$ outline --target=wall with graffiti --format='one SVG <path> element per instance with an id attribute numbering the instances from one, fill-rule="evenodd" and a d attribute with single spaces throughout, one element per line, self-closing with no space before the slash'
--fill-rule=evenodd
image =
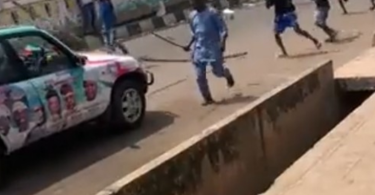
<path id="1" fill-rule="evenodd" d="M 53 27 L 53 25 L 62 26 L 69 26 L 69 23 L 81 24 L 80 11 L 77 0 L 9 0 L 5 2 L 0 11 L 0 25 L 27 24 L 36 24 L 48 29 Z M 152 14 L 158 9 L 160 1 L 164 3 L 167 8 L 173 6 L 186 2 L 187 0 L 112 0 L 116 12 L 118 23 L 121 23 L 139 18 Z M 32 19 L 27 12 L 19 7 L 14 5 L 11 1 L 17 2 L 27 8 L 29 12 L 36 13 L 37 17 Z"/>
<path id="2" fill-rule="evenodd" d="M 25 10 L 20 7 L 15 5 L 12 1 L 8 1 L 4 3 L 0 12 L 0 25 L 28 24 L 37 24 L 37 25 L 47 29 L 50 29 L 57 26 L 66 26 L 68 22 L 73 23 L 80 23 L 79 14 L 79 10 L 75 0 L 15 0 L 16 4 L 17 3 L 27 10 Z M 35 17 L 30 16 L 30 13 L 34 13 Z"/>

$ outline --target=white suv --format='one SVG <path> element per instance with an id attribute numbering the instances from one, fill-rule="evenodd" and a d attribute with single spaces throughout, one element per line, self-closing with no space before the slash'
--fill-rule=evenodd
<path id="1" fill-rule="evenodd" d="M 138 128 L 141 124 L 145 114 L 146 104 L 145 95 L 149 87 L 153 82 L 153 75 L 143 69 L 135 58 L 127 55 L 120 56 L 103 53 L 77 53 L 47 32 L 31 26 L 20 26 L 0 29 L 0 157 L 0 180 L 5 179 L 5 156 L 31 143 L 53 134 L 60 132 L 87 121 L 100 119 L 115 127 L 111 128 L 119 130 Z"/>

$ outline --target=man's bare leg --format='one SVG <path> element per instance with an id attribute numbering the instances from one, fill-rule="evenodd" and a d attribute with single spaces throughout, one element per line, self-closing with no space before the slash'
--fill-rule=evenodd
<path id="1" fill-rule="evenodd" d="M 338 31 L 330 27 L 326 24 L 322 24 L 316 23 L 316 26 L 323 30 L 329 37 L 326 41 L 327 42 L 332 42 L 336 41 L 337 35 L 338 35 Z"/>
<path id="2" fill-rule="evenodd" d="M 370 0 L 371 5 L 370 9 L 371 11 L 375 10 L 375 0 Z"/>
<path id="3" fill-rule="evenodd" d="M 287 57 L 288 55 L 288 54 L 283 43 L 280 33 L 275 33 L 275 40 L 277 44 L 281 51 L 281 54 L 277 56 L 280 57 Z"/>
<path id="4" fill-rule="evenodd" d="M 319 49 L 321 48 L 321 43 L 314 37 L 308 32 L 305 30 L 304 30 L 297 24 L 294 28 L 294 30 L 297 34 L 306 38 L 312 41 L 318 50 Z"/>
<path id="5" fill-rule="evenodd" d="M 339 4 L 343 12 L 343 14 L 348 14 L 348 12 L 345 6 L 345 2 L 347 2 L 347 0 L 338 0 L 339 2 Z"/>

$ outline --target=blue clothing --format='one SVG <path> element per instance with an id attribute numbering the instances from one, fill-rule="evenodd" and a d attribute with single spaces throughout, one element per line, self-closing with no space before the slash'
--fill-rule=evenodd
<path id="1" fill-rule="evenodd" d="M 116 18 L 113 6 L 110 0 L 103 0 L 99 1 L 99 11 L 100 15 L 103 25 L 103 30 L 105 31 L 109 31 L 114 27 Z"/>
<path id="2" fill-rule="evenodd" d="M 102 37 L 103 35 L 103 39 L 105 46 L 110 47 L 108 48 L 113 49 L 112 46 L 114 45 L 115 41 L 115 30 L 113 29 L 109 29 L 107 30 L 103 30 Z"/>
<path id="3" fill-rule="evenodd" d="M 207 67 L 208 63 L 204 62 L 195 62 L 194 64 L 197 78 L 197 82 L 199 90 L 202 96 L 205 100 L 211 98 L 211 94 L 207 79 L 206 72 Z M 227 78 L 232 77 L 231 73 L 230 73 L 229 69 L 224 66 L 223 61 L 215 61 L 210 63 L 212 69 L 212 73 L 217 77 L 222 78 Z"/>
<path id="4" fill-rule="evenodd" d="M 208 83 L 206 75 L 206 70 L 208 65 L 211 65 L 213 74 L 218 77 L 224 77 L 228 79 L 232 77 L 230 72 L 223 63 L 223 55 L 221 42 L 224 37 L 227 36 L 227 28 L 225 23 L 219 14 L 214 8 L 208 8 L 201 12 L 193 11 L 190 15 L 190 24 L 192 35 L 195 40 L 192 50 L 192 58 L 196 73 L 199 90 L 204 99 L 207 100 L 211 98 L 211 94 Z"/>
<path id="5" fill-rule="evenodd" d="M 195 39 L 192 51 L 192 57 L 194 62 L 199 61 L 203 59 L 213 59 L 211 60 L 222 58 L 221 43 L 222 38 L 227 35 L 227 28 L 225 23 L 219 14 L 215 9 L 211 8 L 207 8 L 207 9 L 201 12 L 193 11 L 190 15 L 190 26 L 192 35 Z"/>
<path id="6" fill-rule="evenodd" d="M 275 33 L 281 34 L 282 33 L 288 28 L 293 28 L 298 25 L 297 16 L 297 14 L 293 11 L 294 12 L 290 12 L 283 14 L 277 15 L 275 16 L 274 25 L 274 29 Z"/>

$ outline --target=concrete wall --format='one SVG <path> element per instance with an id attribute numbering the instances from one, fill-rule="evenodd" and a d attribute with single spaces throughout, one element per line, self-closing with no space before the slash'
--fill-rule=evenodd
<path id="1" fill-rule="evenodd" d="M 300 156 L 338 123 L 342 118 L 344 114 L 343 106 L 333 78 L 333 70 L 329 64 L 321 66 L 287 88 L 266 100 L 260 107 L 262 126 L 261 131 L 263 135 L 265 150 L 265 156 L 270 178 L 275 178 Z"/>
<path id="2" fill-rule="evenodd" d="M 249 195 L 256 194 L 265 190 L 277 175 L 301 155 L 338 122 L 341 116 L 339 101 L 335 91 L 332 62 L 326 62 L 307 71 L 260 98 L 246 107 L 214 125 L 176 147 L 105 189 L 98 195 L 229 195 Z"/>
<path id="3" fill-rule="evenodd" d="M 28 24 L 38 24 L 38 25 L 48 29 L 53 26 L 62 26 L 69 25 L 68 21 L 69 22 L 74 23 L 79 23 L 79 11 L 75 0 L 13 0 L 17 3 L 32 12 L 36 13 L 36 18 L 32 18 L 29 13 L 17 6 L 9 0 L 4 3 L 0 12 L 0 25 Z"/>
<path id="4" fill-rule="evenodd" d="M 66 25 L 67 20 L 73 20 L 73 22 L 80 23 L 80 11 L 76 0 L 8 0 L 1 5 L 0 14 L 0 25 L 26 24 L 35 23 L 47 25 L 45 21 L 48 20 L 53 24 L 57 24 L 62 26 Z M 112 0 L 119 24 L 136 19 L 140 17 L 149 15 L 156 12 L 159 7 L 159 0 Z M 162 0 L 164 3 L 168 12 L 175 11 L 188 7 L 189 3 L 187 0 Z M 37 18 L 30 18 L 29 14 L 13 4 L 12 1 L 16 2 L 28 9 L 33 9 L 38 16 Z M 46 10 L 46 6 L 50 8 L 50 14 Z"/>
<path id="5" fill-rule="evenodd" d="M 357 92 L 360 91 L 375 91 L 375 71 L 373 66 L 375 59 L 375 48 L 371 48 L 361 53 L 359 56 L 358 56 L 344 65 L 338 68 L 335 72 L 335 78 L 342 90 L 349 91 Z"/>
<path id="6" fill-rule="evenodd" d="M 155 13 L 159 8 L 159 1 L 163 1 L 166 8 L 167 13 L 169 13 L 185 9 L 189 6 L 189 1 L 187 0 L 112 0 L 113 4 L 114 4 L 118 22 L 121 23 L 136 19 L 145 16 L 152 14 L 156 14 Z"/>

